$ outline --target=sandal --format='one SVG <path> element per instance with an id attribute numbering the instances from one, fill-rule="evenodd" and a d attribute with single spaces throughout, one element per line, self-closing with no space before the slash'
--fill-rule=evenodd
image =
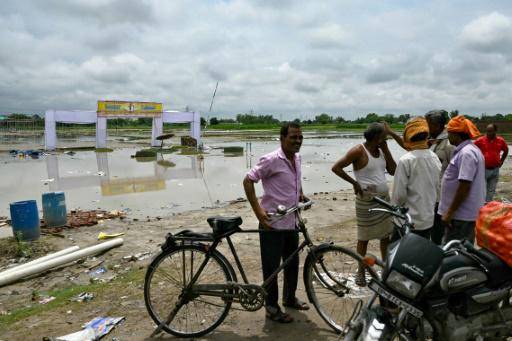
<path id="1" fill-rule="evenodd" d="M 364 268 L 362 270 L 358 270 L 358 271 L 355 276 L 355 284 L 360 287 L 366 287 L 367 285 L 366 276 L 365 272 L 366 272 Z"/>
<path id="2" fill-rule="evenodd" d="M 266 308 L 266 317 L 272 320 L 273 321 L 281 323 L 289 323 L 293 322 L 293 317 L 290 316 L 290 315 L 283 312 L 281 310 L 279 307 L 273 307 L 269 306 L 267 307 Z"/>
<path id="3" fill-rule="evenodd" d="M 296 300 L 292 303 L 283 303 L 283 307 L 284 305 L 285 307 L 297 310 L 308 310 L 310 309 L 309 305 L 305 302 L 302 301 L 297 298 L 294 299 Z"/>

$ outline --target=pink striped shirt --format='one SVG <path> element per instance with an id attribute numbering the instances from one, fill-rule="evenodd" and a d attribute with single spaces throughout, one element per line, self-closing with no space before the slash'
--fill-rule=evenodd
<path id="1" fill-rule="evenodd" d="M 278 205 L 283 205 L 287 208 L 297 205 L 300 199 L 301 187 L 301 160 L 300 155 L 296 153 L 294 159 L 295 165 L 295 169 L 285 155 L 281 148 L 275 151 L 262 156 L 256 166 L 247 173 L 248 178 L 252 181 L 258 183 L 261 179 L 264 192 L 261 202 L 262 208 L 269 212 L 275 212 Z M 291 214 L 282 219 L 270 225 L 277 229 L 294 229 L 298 223 L 295 215 Z"/>

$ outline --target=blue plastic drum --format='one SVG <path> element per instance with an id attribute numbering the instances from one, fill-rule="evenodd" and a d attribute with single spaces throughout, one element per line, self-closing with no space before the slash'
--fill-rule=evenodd
<path id="1" fill-rule="evenodd" d="M 11 223 L 14 237 L 20 240 L 30 241 L 39 239 L 40 235 L 40 223 L 36 200 L 26 200 L 28 201 L 23 201 L 11 203 L 10 205 Z"/>
<path id="2" fill-rule="evenodd" d="M 67 216 L 65 198 L 64 192 L 49 192 L 42 195 L 43 212 L 43 216 L 45 223 L 47 227 L 58 227 L 66 225 L 67 221 Z"/>

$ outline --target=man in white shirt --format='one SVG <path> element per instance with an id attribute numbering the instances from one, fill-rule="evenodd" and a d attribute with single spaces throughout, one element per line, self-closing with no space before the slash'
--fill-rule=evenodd
<path id="1" fill-rule="evenodd" d="M 413 232 L 414 232 L 430 240 L 430 232 L 434 222 L 434 209 L 437 197 L 437 189 L 440 181 L 441 163 L 435 153 L 430 150 L 428 144 L 429 130 L 427 122 L 424 117 L 416 117 L 407 122 L 404 132 L 404 145 L 408 152 L 400 158 L 395 172 L 392 196 L 392 202 L 398 205 L 408 207 L 414 226 Z"/>

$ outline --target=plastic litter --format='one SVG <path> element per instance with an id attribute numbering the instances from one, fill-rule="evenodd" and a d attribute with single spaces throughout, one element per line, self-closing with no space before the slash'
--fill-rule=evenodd
<path id="1" fill-rule="evenodd" d="M 56 341 L 89 341 L 98 340 L 109 333 L 114 328 L 122 321 L 124 320 L 124 317 L 98 317 L 94 319 L 83 325 L 83 330 L 74 333 L 61 336 L 56 338 Z"/>
<path id="2" fill-rule="evenodd" d="M 93 293 L 83 292 L 78 295 L 70 299 L 70 301 L 79 302 L 90 301 L 94 298 L 94 294 Z"/>
<path id="3" fill-rule="evenodd" d="M 46 304 L 54 300 L 56 298 L 52 296 L 41 296 L 39 302 L 39 304 Z"/>
<path id="4" fill-rule="evenodd" d="M 95 270 L 90 273 L 91 276 L 95 276 L 103 274 L 107 272 L 107 269 L 103 266 L 99 267 L 99 268 Z"/>
<path id="5" fill-rule="evenodd" d="M 112 238 L 118 237 L 124 235 L 124 233 L 118 233 L 108 234 L 104 232 L 100 232 L 98 236 L 98 240 L 102 240 Z"/>

